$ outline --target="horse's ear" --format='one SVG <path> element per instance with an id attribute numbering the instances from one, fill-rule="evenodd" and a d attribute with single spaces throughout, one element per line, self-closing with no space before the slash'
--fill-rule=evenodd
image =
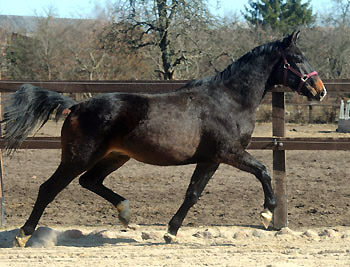
<path id="1" fill-rule="evenodd" d="M 300 30 L 296 31 L 295 31 L 291 34 L 292 36 L 292 40 L 293 44 L 297 44 L 296 43 L 298 39 L 300 34 Z"/>
<path id="2" fill-rule="evenodd" d="M 288 36 L 283 39 L 283 44 L 284 48 L 286 48 L 290 47 L 294 45 L 296 45 L 296 43 L 299 37 L 300 31 L 295 31 L 290 35 Z"/>

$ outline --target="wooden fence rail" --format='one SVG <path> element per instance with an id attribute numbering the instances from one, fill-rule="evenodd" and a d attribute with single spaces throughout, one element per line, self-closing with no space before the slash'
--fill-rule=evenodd
<path id="1" fill-rule="evenodd" d="M 278 205 L 275 210 L 274 219 L 274 228 L 278 229 L 288 226 L 288 221 L 286 163 L 285 150 L 350 150 L 350 138 L 291 138 L 285 137 L 285 92 L 290 92 L 289 88 L 279 87 L 272 89 L 272 137 L 254 137 L 248 149 L 264 149 L 273 150 L 273 172 L 274 188 L 276 195 Z M 51 90 L 63 93 L 89 93 L 122 92 L 140 92 L 155 93 L 167 91 L 174 91 L 186 83 L 186 81 L 0 81 L 0 93 L 9 93 L 16 90 L 24 83 L 30 83 Z M 20 148 L 23 149 L 60 149 L 60 137 L 32 137 L 24 141 Z M 345 79 L 341 80 L 324 80 L 327 89 L 329 93 L 350 94 L 350 79 Z M 1 220 L 0 224 L 4 226 L 4 205 L 2 160 L 0 155 L 0 212 Z M 4 149 L 4 141 L 0 137 L 0 149 Z"/>

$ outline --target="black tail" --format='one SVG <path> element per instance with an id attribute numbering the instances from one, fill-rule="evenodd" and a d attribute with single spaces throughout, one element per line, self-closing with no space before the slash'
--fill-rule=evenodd
<path id="1" fill-rule="evenodd" d="M 71 107 L 76 103 L 74 100 L 56 92 L 50 91 L 28 84 L 24 84 L 15 92 L 11 94 L 4 102 L 5 107 L 4 110 L 3 119 L 1 123 L 4 127 L 3 137 L 5 141 L 5 148 L 10 152 L 18 148 L 19 146 L 40 123 L 40 128 L 47 122 L 51 114 L 55 113 L 56 122 L 61 117 L 63 110 Z"/>

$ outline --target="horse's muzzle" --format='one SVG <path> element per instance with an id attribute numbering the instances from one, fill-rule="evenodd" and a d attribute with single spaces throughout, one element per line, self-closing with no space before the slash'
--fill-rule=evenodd
<path id="1" fill-rule="evenodd" d="M 324 99 L 327 94 L 327 91 L 324 84 L 320 78 L 318 77 L 316 77 L 315 81 L 314 79 L 313 89 L 316 91 L 314 97 L 316 100 L 321 101 Z"/>
<path id="2" fill-rule="evenodd" d="M 325 87 L 323 87 L 323 88 L 317 95 L 318 100 L 321 101 L 324 99 L 327 94 L 327 91 Z"/>

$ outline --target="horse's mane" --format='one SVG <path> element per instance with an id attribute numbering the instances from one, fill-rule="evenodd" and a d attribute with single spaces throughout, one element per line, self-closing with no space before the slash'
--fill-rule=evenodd
<path id="1" fill-rule="evenodd" d="M 239 71 L 240 71 L 242 66 L 253 63 L 253 59 L 254 59 L 261 55 L 265 54 L 269 54 L 276 49 L 280 47 L 281 41 L 277 40 L 277 41 L 272 42 L 258 46 L 253 49 L 249 52 L 245 54 L 228 66 L 222 71 L 213 76 L 210 76 L 195 80 L 189 81 L 183 88 L 190 88 L 207 85 L 211 85 L 213 86 L 218 85 L 230 80 L 233 75 Z"/>

